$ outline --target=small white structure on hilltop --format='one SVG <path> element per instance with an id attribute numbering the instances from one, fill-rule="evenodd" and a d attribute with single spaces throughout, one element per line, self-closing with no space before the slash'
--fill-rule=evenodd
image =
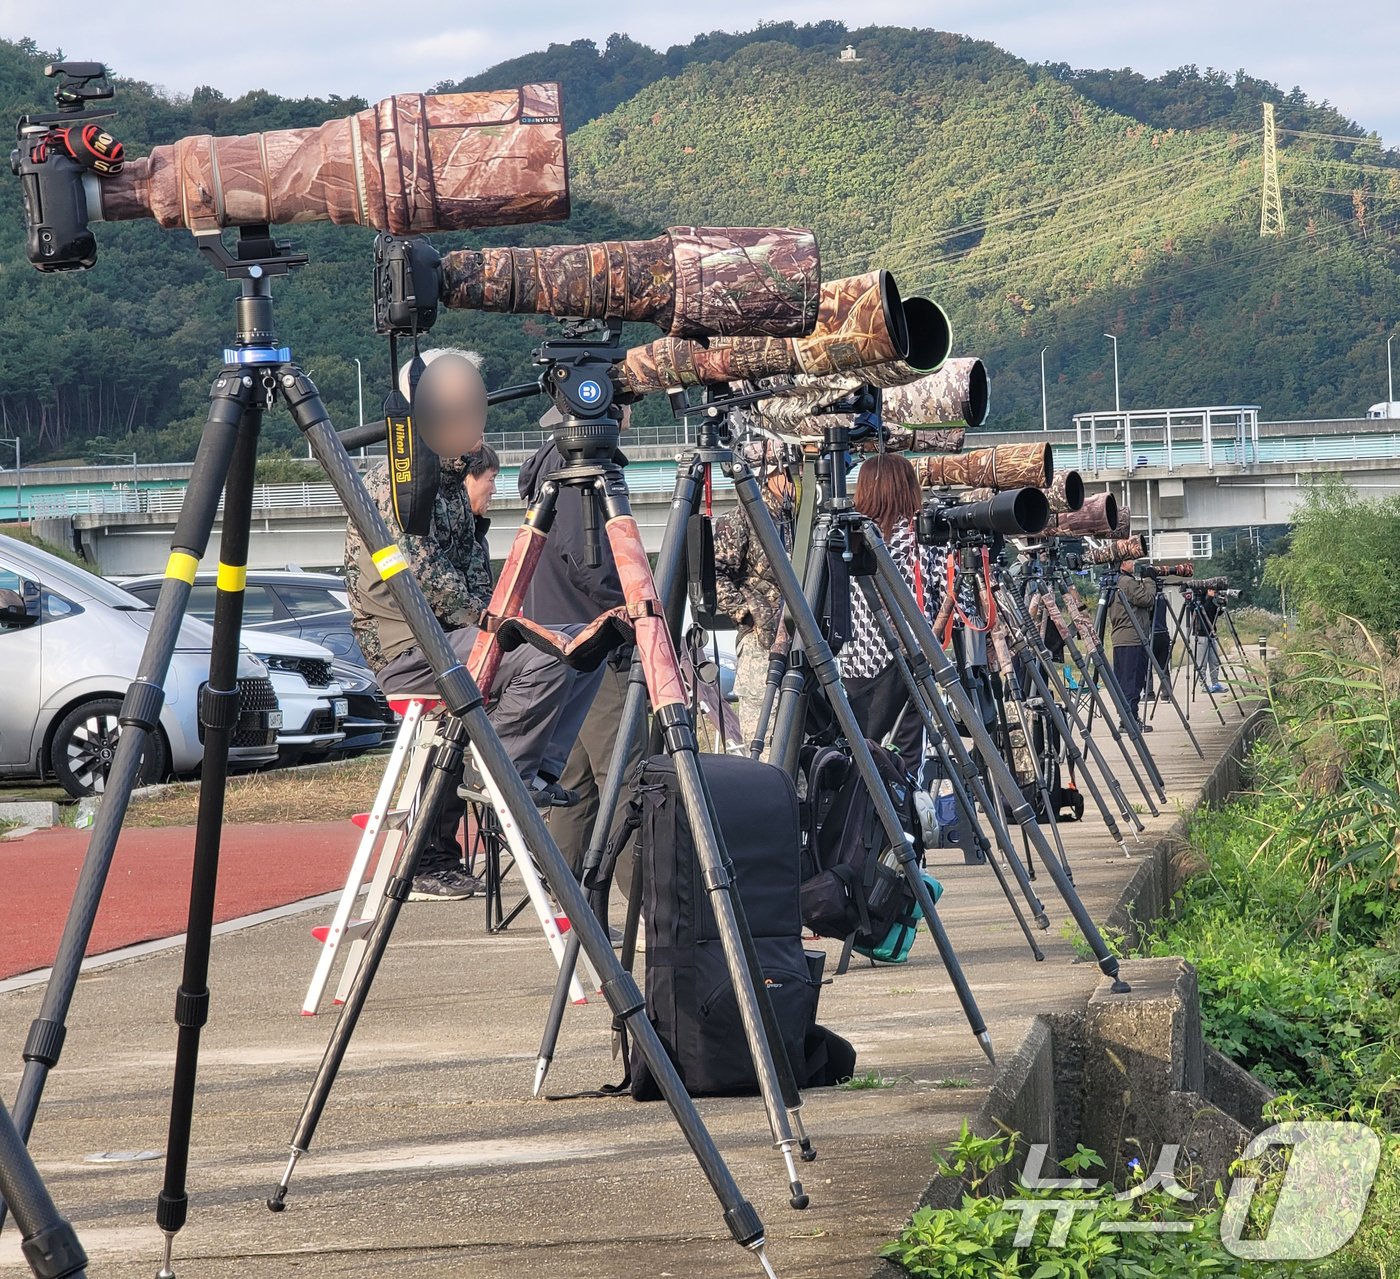
<path id="1" fill-rule="evenodd" d="M 863 60 L 859 58 L 853 45 L 847 45 L 842 50 L 839 56 L 839 60 L 844 63 L 853 63 Z"/>

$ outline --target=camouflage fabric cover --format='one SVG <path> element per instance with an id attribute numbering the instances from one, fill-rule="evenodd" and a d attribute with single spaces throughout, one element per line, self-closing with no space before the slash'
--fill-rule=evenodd
<path id="1" fill-rule="evenodd" d="M 442 95 L 399 94 L 346 118 L 307 129 L 280 130 L 234 137 L 193 136 L 155 149 L 101 184 L 102 216 L 109 221 L 152 217 L 164 227 L 206 232 L 237 225 L 323 221 L 359 224 L 401 235 L 566 219 L 570 211 L 559 85 L 550 83 L 500 91 Z"/>
<path id="2" fill-rule="evenodd" d="M 996 490 L 1027 487 L 1043 488 L 1053 480 L 1053 454 L 1048 444 L 1014 444 L 979 450 L 959 455 L 936 455 L 917 458 L 915 467 L 921 485 L 926 487 L 961 486 L 986 487 Z"/>
<path id="3" fill-rule="evenodd" d="M 1053 516 L 1045 531 L 1046 535 L 1061 534 L 1071 536 L 1111 536 L 1122 521 L 1117 501 L 1111 492 L 1102 492 L 1088 496 L 1079 511 L 1059 513 Z"/>
<path id="4" fill-rule="evenodd" d="M 387 464 L 378 462 L 365 477 L 366 488 L 390 530 L 442 628 L 449 630 L 476 624 L 492 592 L 490 566 L 476 534 L 476 522 L 464 489 L 466 461 L 456 457 L 441 462 L 441 479 L 428 536 L 403 535 L 396 519 Z M 410 629 L 371 558 L 370 551 L 352 525 L 347 530 L 344 565 L 347 592 L 353 616 L 352 629 L 367 662 L 375 672 L 415 644 Z"/>
<path id="5" fill-rule="evenodd" d="M 699 338 L 728 334 L 785 337 L 809 333 L 817 320 L 820 285 L 819 254 L 813 233 L 801 228 L 712 228 L 676 227 L 652 240 L 607 242 L 527 248 L 496 248 L 451 252 L 443 258 L 444 300 L 449 307 L 491 311 L 651 322 L 676 337 Z"/>
<path id="6" fill-rule="evenodd" d="M 975 356 L 948 360 L 935 372 L 924 375 L 901 360 L 862 369 L 857 372 L 821 377 L 799 376 L 786 379 L 772 378 L 764 380 L 775 394 L 754 406 L 755 416 L 769 431 L 798 438 L 820 436 L 824 428 L 821 417 L 813 417 L 817 409 L 828 407 L 867 384 L 883 387 L 882 414 L 885 423 L 913 428 L 964 422 L 973 428 L 985 424 L 988 407 L 986 368 Z M 907 370 L 918 379 L 906 385 L 899 380 Z"/>
<path id="7" fill-rule="evenodd" d="M 1139 534 L 1128 538 L 1108 541 L 1091 547 L 1085 556 L 1088 562 L 1099 564 L 1115 563 L 1125 560 L 1143 558 L 1147 555 L 1145 541 Z"/>
<path id="8" fill-rule="evenodd" d="M 1064 514 L 1070 511 L 1070 500 L 1066 489 L 1071 482 L 1071 477 L 1076 477 L 1079 473 L 1072 471 L 1055 474 L 1051 483 L 1045 490 L 1052 514 Z M 1082 497 L 1082 481 L 1079 481 L 1079 496 Z"/>
<path id="9" fill-rule="evenodd" d="M 629 351 L 619 371 L 623 381 L 633 393 L 644 394 L 685 386 L 723 384 L 735 381 L 751 381 L 788 373 L 829 374 L 855 369 L 901 356 L 899 339 L 888 324 L 889 289 L 885 272 L 867 274 L 822 284 L 815 327 L 808 337 L 721 337 L 705 346 L 683 338 L 665 338 Z"/>

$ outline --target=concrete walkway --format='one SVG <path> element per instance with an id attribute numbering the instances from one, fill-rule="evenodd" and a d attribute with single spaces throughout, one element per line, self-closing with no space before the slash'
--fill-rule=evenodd
<path id="1" fill-rule="evenodd" d="M 190 1175 L 191 1221 L 176 1241 L 176 1274 L 228 1279 L 380 1275 L 651 1279 L 759 1275 L 758 1264 L 730 1241 L 714 1199 L 664 1105 L 617 1100 L 533 1101 L 529 1094 L 538 1036 L 553 979 L 549 953 L 525 917 L 505 936 L 486 935 L 481 902 L 411 905 L 405 912 L 310 1154 L 299 1167 L 284 1215 L 265 1210 L 331 1024 L 328 1016 L 306 1020 L 296 1013 L 315 956 L 308 930 L 322 915 L 293 917 L 219 938 L 213 950 L 213 1012 L 206 1033 Z M 931 1178 L 931 1151 L 977 1111 L 995 1077 L 966 1025 L 927 934 L 902 968 L 856 968 L 823 990 L 821 1020 L 856 1043 L 860 1069 L 876 1069 L 893 1082 L 887 1089 L 809 1092 L 804 1116 L 821 1158 L 803 1169 L 813 1206 L 795 1213 L 758 1099 L 702 1100 L 701 1110 L 743 1189 L 766 1220 L 771 1261 L 782 1278 L 868 1279 L 879 1247 L 895 1233 Z M 148 1279 L 158 1269 L 160 1238 L 152 1217 L 163 1161 L 93 1162 L 100 1152 L 162 1151 L 175 1038 L 170 1015 L 181 955 L 171 951 L 85 974 L 74 1002 L 65 1059 L 51 1077 L 32 1145 L 53 1194 L 78 1228 L 97 1277 Z M 934 855 L 931 866 L 946 888 L 941 914 L 966 969 L 1003 1063 L 1012 1057 L 1037 1013 L 1081 1009 L 1102 978 L 1061 933 L 1068 912 L 1040 875 L 1052 928 L 1039 936 L 1047 959 L 1034 963 L 990 872 Z M 1170 801 L 1128 860 L 1094 821 L 1064 828 L 1078 887 L 1094 919 L 1106 920 L 1151 847 L 1195 801 L 1208 774 L 1240 732 L 1241 716 L 1228 701 L 1223 728 L 1199 703 L 1193 719 L 1208 758 L 1199 761 L 1164 707 L 1150 741 L 1167 781 Z M 549 1087 L 564 1093 L 619 1079 L 608 1049 L 609 1012 L 601 1001 L 570 1011 Z M 0 995 L 0 1090 L 12 1098 L 19 1076 L 19 1047 L 42 994 L 38 988 Z M 0 1240 L 0 1274 L 25 1273 L 12 1225 Z"/>

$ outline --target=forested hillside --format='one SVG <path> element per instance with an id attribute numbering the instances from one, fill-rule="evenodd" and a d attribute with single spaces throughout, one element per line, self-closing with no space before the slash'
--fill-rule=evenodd
<path id="1" fill-rule="evenodd" d="M 1112 407 L 1111 332 L 1119 336 L 1124 404 L 1261 403 L 1267 417 L 1351 415 L 1384 395 L 1384 336 L 1400 312 L 1400 156 L 1383 151 L 1334 110 L 1248 77 L 1184 70 L 1165 77 L 1031 65 L 989 44 L 931 31 L 844 28 L 828 23 L 707 36 L 660 54 L 623 37 L 551 47 L 459 83 L 467 89 L 559 77 L 565 86 L 575 213 L 569 224 L 489 232 L 483 244 L 649 235 L 669 224 L 807 223 L 819 232 L 827 277 L 890 265 L 906 292 L 926 291 L 950 311 L 960 352 L 983 354 L 992 370 L 994 425 L 1040 424 L 1040 349 L 1046 346 L 1052 425 L 1078 410 Z M 17 182 L 0 182 L 0 434 L 21 436 L 27 461 L 113 447 L 168 461 L 193 452 L 208 384 L 230 330 L 230 289 L 196 258 L 189 235 L 139 223 L 99 227 L 99 266 L 79 275 L 43 277 L 24 262 Z M 387 357 L 369 322 L 369 233 L 316 224 L 288 230 L 313 263 L 277 289 L 281 330 L 343 424 L 356 420 L 356 356 L 365 367 L 367 416 L 384 396 Z M 122 82 L 115 130 L 135 153 L 193 132 L 227 133 L 318 123 L 362 106 L 356 98 L 288 100 L 260 93 L 230 101 L 211 88 L 174 102 L 137 83 Z M 445 314 L 434 337 L 481 348 L 493 384 L 529 376 L 529 347 L 549 328 L 538 319 Z M 1277 102 L 1287 235 L 1259 239 L 1259 103 Z M 0 108 L 9 118 L 47 102 L 43 54 L 31 45 L 0 42 Z M 268 425 L 269 447 L 292 444 L 292 426 L 279 414 Z M 528 409 L 509 405 L 493 418 L 501 428 L 527 424 Z M 861 60 L 837 59 L 849 41 Z"/>

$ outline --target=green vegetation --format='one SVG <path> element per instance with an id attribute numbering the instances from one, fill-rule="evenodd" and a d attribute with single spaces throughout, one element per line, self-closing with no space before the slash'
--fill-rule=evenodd
<path id="1" fill-rule="evenodd" d="M 1120 1198 L 1113 1184 L 1079 1189 L 1028 1188 L 1018 1184 L 1008 1195 L 978 1194 L 992 1173 L 1013 1165 L 1017 1152 L 1015 1137 L 978 1138 L 964 1123 L 960 1138 L 934 1160 L 942 1174 L 966 1179 L 968 1190 L 957 1208 L 920 1208 L 900 1235 L 882 1253 L 920 1279 L 1166 1279 L 1187 1275 L 1248 1276 L 1318 1273 L 1315 1269 L 1251 1265 L 1228 1254 L 1221 1241 L 1220 1204 L 1203 1195 L 1201 1205 L 1179 1200 L 1163 1189 L 1139 1190 L 1132 1198 Z M 1094 1181 L 1105 1165 L 1097 1153 L 1081 1145 L 1059 1165 L 1072 1178 Z M 1025 1216 L 1018 1205 L 1045 1202 L 1048 1208 L 1036 1218 L 1031 1243 L 1015 1243 Z M 1078 1204 L 1062 1240 L 1051 1236 L 1057 1230 L 1055 1205 L 1068 1201 Z M 1169 1231 L 1123 1230 L 1125 1222 L 1140 1227 L 1156 1222 L 1169 1225 Z"/>
<path id="2" fill-rule="evenodd" d="M 1368 502 L 1334 477 L 1309 489 L 1304 505 L 1297 511 L 1285 554 L 1270 559 L 1264 578 L 1287 592 L 1289 607 L 1310 621 L 1323 622 L 1341 617 L 1354 618 L 1393 642 L 1400 613 L 1400 497 Z"/>
<path id="3" fill-rule="evenodd" d="M 890 265 L 908 292 L 926 288 L 950 310 L 960 349 L 989 359 L 998 427 L 1039 424 L 1039 347 L 1047 345 L 1052 416 L 1108 406 L 1113 388 L 1104 329 L 1122 335 L 1123 395 L 1127 404 L 1261 402 L 1266 416 L 1343 415 L 1376 400 L 1383 326 L 1400 308 L 1396 200 L 1400 198 L 1400 161 L 1331 109 L 1257 80 L 1186 68 L 1165 77 L 1031 65 L 989 44 L 944 33 L 823 23 L 711 34 L 660 54 L 624 37 L 552 46 L 459 83 L 464 89 L 561 77 L 570 124 L 575 214 L 567 225 L 506 229 L 480 238 L 502 244 L 648 235 L 672 223 L 807 223 L 820 234 L 828 276 Z M 20 436 L 27 461 L 75 456 L 93 435 L 148 459 L 190 458 L 230 320 L 229 290 L 194 254 L 189 235 L 138 222 L 99 227 L 99 266 L 78 276 L 42 277 L 23 261 L 17 182 L 0 183 L 0 261 L 10 303 L 0 321 L 0 430 Z M 364 365 L 366 411 L 374 415 L 387 387 L 386 354 L 368 325 L 369 232 L 315 223 L 288 231 L 313 262 L 279 290 L 281 335 L 307 366 L 339 423 L 355 421 L 357 357 Z M 230 100 L 211 87 L 174 100 L 141 83 L 122 83 L 116 129 L 133 155 L 182 136 L 315 124 L 361 107 L 359 98 L 285 99 L 261 92 Z M 445 314 L 433 338 L 481 349 L 493 385 L 530 377 L 529 349 L 550 327 L 538 319 Z M 1275 101 L 1283 129 L 1357 138 L 1355 143 L 1284 134 L 1280 150 L 1289 234 L 1266 242 L 1257 238 L 1258 103 Z M 43 51 L 24 41 L 0 43 L 0 108 L 7 118 L 47 102 Z M 287 415 L 273 415 L 264 431 L 269 451 L 299 452 Z M 497 429 L 528 427 L 533 407 L 513 404 L 492 411 Z M 639 423 L 665 420 L 667 407 L 658 398 L 641 406 Z M 843 64 L 835 55 L 850 41 L 861 61 Z"/>
<path id="4" fill-rule="evenodd" d="M 894 1087 L 897 1080 L 882 1074 L 879 1070 L 872 1068 L 844 1080 L 836 1085 L 838 1090 L 847 1091 L 880 1090 Z"/>
<path id="5" fill-rule="evenodd" d="M 1210 1042 L 1282 1094 L 1271 1118 L 1349 1118 L 1373 1124 L 1385 1137 L 1381 1169 L 1361 1232 L 1324 1272 L 1332 1279 L 1391 1274 L 1400 1260 L 1400 940 L 1400 664 L 1366 629 L 1353 624 L 1307 635 L 1286 648 L 1274 675 L 1270 708 L 1277 733 L 1251 754 L 1251 792 L 1222 810 L 1201 813 L 1192 824 L 1189 846 L 1200 864 L 1180 895 L 1174 916 L 1149 941 L 1150 954 L 1186 956 L 1198 969 L 1205 1034 Z M 1293 556 L 1310 543 L 1295 536 Z"/>
<path id="6" fill-rule="evenodd" d="M 11 523 L 6 525 L 0 535 L 5 536 L 38 548 L 90 572 L 93 568 L 74 552 L 45 540 L 34 534 L 29 526 Z"/>

